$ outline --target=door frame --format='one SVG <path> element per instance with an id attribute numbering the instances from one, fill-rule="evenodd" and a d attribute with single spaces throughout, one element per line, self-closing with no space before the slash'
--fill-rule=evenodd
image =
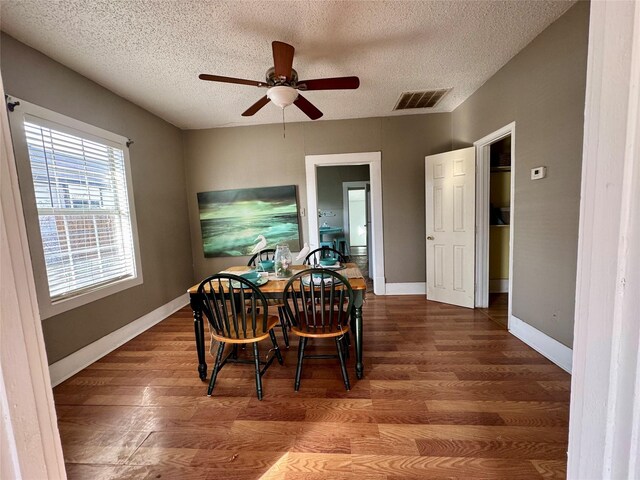
<path id="1" fill-rule="evenodd" d="M 476 279 L 475 308 L 487 308 L 489 300 L 489 241 L 490 229 L 489 225 L 490 211 L 490 145 L 506 137 L 511 135 L 511 166 L 510 199 L 509 256 L 508 323 L 511 323 L 513 287 L 513 266 L 515 202 L 515 133 L 516 121 L 511 123 L 489 134 L 473 143 L 476 149 Z"/>
<path id="2" fill-rule="evenodd" d="M 640 75 L 640 2 L 592 2 L 590 6 L 589 45 L 587 68 L 581 182 L 580 219 L 578 239 L 575 313 L 569 431 L 567 478 L 640 478 L 640 357 L 640 299 L 637 293 L 640 289 L 640 93 L 638 82 Z"/>
<path id="3" fill-rule="evenodd" d="M 370 264 L 370 276 L 373 280 L 374 294 L 379 295 L 384 295 L 386 291 L 384 268 L 384 250 L 382 204 L 381 152 L 367 152 L 319 155 L 305 155 L 306 179 L 309 241 L 319 246 L 317 186 L 317 167 L 324 166 L 368 165 L 371 190 L 372 236 L 371 240 L 372 256 Z"/>
<path id="4" fill-rule="evenodd" d="M 370 186 L 370 181 L 366 180 L 367 181 L 358 181 L 342 182 L 343 194 L 343 224 L 344 228 L 345 236 L 350 234 L 349 227 L 349 214 L 348 191 L 351 189 L 359 189 L 361 188 L 365 190 L 365 203 L 366 201 L 366 187 L 368 183 Z M 349 246 L 351 245 L 350 238 L 348 236 L 348 242 Z M 369 235 L 367 235 L 367 245 L 369 242 Z"/>
<path id="5" fill-rule="evenodd" d="M 42 329 L 42 323 L 37 301 L 34 276 L 26 229 L 7 110 L 0 111 L 0 136 L 2 140 L 0 150 L 0 210 L 2 238 L 0 250 L 2 277 L 2 291 L 0 347 L 0 412 L 2 416 L 0 423 L 0 441 L 3 450 L 0 468 L 0 478 L 37 478 L 66 479 L 65 468 Z M 4 95 L 4 88 L 0 77 L 0 94 Z"/>

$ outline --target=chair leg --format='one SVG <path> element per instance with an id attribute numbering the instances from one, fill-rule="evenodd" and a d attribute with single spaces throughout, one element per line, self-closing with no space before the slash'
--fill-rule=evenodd
<path id="1" fill-rule="evenodd" d="M 283 311 L 282 307 L 278 307 L 278 313 L 280 320 L 280 324 L 282 331 L 283 337 L 285 344 L 285 346 L 288 350 L 289 346 L 289 339 L 287 329 L 287 323 L 285 319 L 286 318 Z"/>
<path id="2" fill-rule="evenodd" d="M 345 385 L 346 390 L 349 391 L 350 389 L 350 385 L 344 357 L 342 349 L 341 341 L 339 337 L 335 337 L 335 341 L 340 362 L 343 380 Z"/>
<path id="3" fill-rule="evenodd" d="M 217 353 L 216 358 L 215 364 L 212 372 L 210 381 L 207 393 L 208 396 L 211 396 L 214 388 L 217 376 L 220 367 L 221 360 L 225 345 L 225 343 L 220 342 Z"/>
<path id="4" fill-rule="evenodd" d="M 270 337 L 274 348 L 276 357 L 280 365 L 283 365 L 283 358 L 278 346 L 275 335 L 275 334 L 272 328 L 269 332 Z"/>
<path id="5" fill-rule="evenodd" d="M 341 341 L 343 345 L 344 349 L 346 353 L 346 359 L 350 359 L 350 342 L 349 333 L 347 332 L 343 337 Z"/>
<path id="6" fill-rule="evenodd" d="M 299 390 L 301 376 L 304 352 L 308 338 L 306 337 L 299 337 L 298 360 L 296 373 L 294 386 L 294 390 L 297 391 Z"/>
<path id="7" fill-rule="evenodd" d="M 258 346 L 258 342 L 254 342 L 253 345 L 254 359 L 255 367 L 256 373 L 255 371 L 256 387 L 258 400 L 262 400 L 262 385 L 260 371 L 259 351 Z"/>

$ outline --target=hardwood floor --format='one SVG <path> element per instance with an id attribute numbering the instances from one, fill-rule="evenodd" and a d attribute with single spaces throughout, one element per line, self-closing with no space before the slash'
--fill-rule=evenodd
<path id="1" fill-rule="evenodd" d="M 478 309 L 478 311 L 483 312 L 488 318 L 497 323 L 505 329 L 508 329 L 508 293 L 491 293 L 489 296 L 489 306 L 485 309 Z"/>
<path id="2" fill-rule="evenodd" d="M 206 385 L 198 379 L 190 308 L 183 309 L 53 389 L 69 479 L 145 478 L 152 479 L 297 479 L 503 478 L 514 479 L 557 478 L 565 477 L 570 376 L 511 335 L 482 312 L 428 302 L 422 297 L 376 297 L 369 295 L 364 309 L 365 378 L 357 381 L 353 369 L 353 354 L 348 365 L 353 390 L 345 392 L 337 360 L 306 360 L 299 393 L 293 391 L 297 340 L 285 354 L 285 367 L 274 363 L 263 378 L 264 401 L 256 400 L 253 366 L 229 364 L 221 371 L 212 398 L 206 397 Z M 311 342 L 309 348 L 332 353 L 334 343 Z"/>

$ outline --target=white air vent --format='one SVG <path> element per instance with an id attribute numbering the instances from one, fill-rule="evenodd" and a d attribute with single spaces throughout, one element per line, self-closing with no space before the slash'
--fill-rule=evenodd
<path id="1" fill-rule="evenodd" d="M 432 108 L 438 105 L 442 99 L 451 89 L 439 89 L 426 91 L 410 92 L 406 92 L 402 93 L 394 109 L 395 110 L 401 110 L 419 108 Z"/>

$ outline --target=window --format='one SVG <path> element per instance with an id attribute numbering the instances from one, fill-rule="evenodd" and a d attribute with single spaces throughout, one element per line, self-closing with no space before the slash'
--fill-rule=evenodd
<path id="1" fill-rule="evenodd" d="M 141 282 L 138 248 L 126 142 L 124 138 L 20 100 L 10 117 L 17 161 L 25 172 L 24 164 L 29 165 L 31 189 L 22 189 L 26 175 L 20 176 L 26 218 L 41 311 L 44 317 L 81 305 Z M 38 269 L 44 270 L 46 281 L 38 281 Z M 24 199 L 32 191 L 32 203 Z M 36 243 L 39 248 L 38 255 L 33 255 Z"/>

